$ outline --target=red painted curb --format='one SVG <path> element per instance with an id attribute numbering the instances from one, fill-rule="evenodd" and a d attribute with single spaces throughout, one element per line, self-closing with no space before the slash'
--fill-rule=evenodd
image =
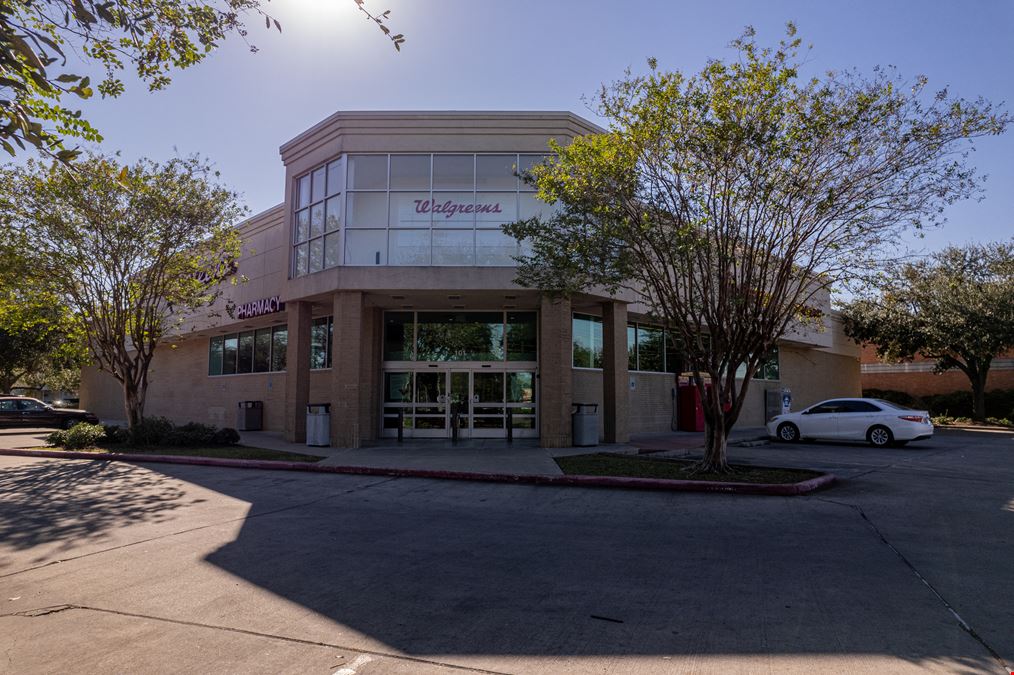
<path id="1" fill-rule="evenodd" d="M 787 496 L 802 495 L 831 485 L 837 478 L 832 474 L 824 474 L 809 480 L 791 484 L 738 483 L 611 476 L 494 474 L 435 470 L 345 466 L 322 466 L 313 463 L 162 455 L 146 455 L 124 453 L 99 455 L 95 453 L 70 451 L 26 450 L 0 450 L 0 455 L 102 461 L 118 461 L 138 463 L 160 463 L 254 469 L 400 477 L 465 480 L 487 482 L 544 485 L 626 488 L 635 489 Z"/>

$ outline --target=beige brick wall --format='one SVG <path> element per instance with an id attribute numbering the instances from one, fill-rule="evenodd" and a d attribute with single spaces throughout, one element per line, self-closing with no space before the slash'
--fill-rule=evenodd
<path id="1" fill-rule="evenodd" d="M 236 426 L 237 403 L 242 400 L 260 400 L 264 402 L 264 426 L 265 430 L 282 431 L 284 427 L 284 406 L 286 373 L 257 373 L 209 377 L 206 373 L 207 365 L 208 338 L 195 337 L 182 343 L 174 350 L 159 347 L 152 364 L 146 409 L 147 416 L 165 416 L 178 423 L 195 422 L 232 427 Z M 125 417 L 122 407 L 122 393 L 118 384 L 112 377 L 93 368 L 86 368 L 82 374 L 81 406 L 94 412 L 103 420 L 122 421 Z M 310 403 L 329 403 L 331 398 L 330 370 L 319 370 L 310 372 Z"/>
<path id="2" fill-rule="evenodd" d="M 755 381 L 751 383 L 737 425 L 741 427 L 761 427 L 765 421 L 765 390 L 789 387 L 793 397 L 792 410 L 798 410 L 825 399 L 840 396 L 859 396 L 861 392 L 858 358 L 819 350 L 781 345 L 780 350 L 781 381 Z M 668 431 L 671 423 L 672 407 L 671 389 L 674 385 L 673 375 L 649 373 L 630 373 L 635 388 L 629 392 L 629 426 L 631 434 Z M 602 413 L 602 371 L 582 369 L 572 369 L 574 402 L 598 403 Z M 602 434 L 600 417 L 600 439 Z"/>

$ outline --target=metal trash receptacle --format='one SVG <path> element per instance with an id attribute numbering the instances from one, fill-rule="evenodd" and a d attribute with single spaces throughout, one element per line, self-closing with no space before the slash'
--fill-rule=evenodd
<path id="1" fill-rule="evenodd" d="M 599 439 L 599 417 L 597 411 L 598 404 L 580 403 L 573 403 L 575 409 L 572 415 L 572 428 L 573 444 L 578 447 L 597 446 Z"/>
<path id="2" fill-rule="evenodd" d="M 306 446 L 330 446 L 330 404 L 311 404 L 307 406 L 306 429 Z"/>
<path id="3" fill-rule="evenodd" d="M 263 401 L 239 401 L 238 406 L 236 424 L 236 429 L 242 431 L 251 431 L 262 430 L 263 426 Z"/>

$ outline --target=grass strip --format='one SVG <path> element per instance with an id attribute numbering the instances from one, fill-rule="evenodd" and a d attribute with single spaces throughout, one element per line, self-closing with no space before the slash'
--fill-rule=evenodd
<path id="1" fill-rule="evenodd" d="M 131 446 L 120 444 L 109 444 L 73 450 L 77 452 L 90 452 L 98 454 L 124 454 L 190 456 L 217 458 L 301 462 L 316 462 L 325 458 L 321 456 L 258 448 L 240 445 L 195 447 L 187 446 Z M 58 450 L 62 448 L 46 447 L 33 448 L 40 450 Z"/>
<path id="2" fill-rule="evenodd" d="M 732 465 L 733 473 L 689 473 L 695 461 L 682 459 L 656 458 L 610 453 L 595 453 L 554 458 L 556 462 L 566 475 L 611 476 L 663 479 L 751 483 L 790 484 L 815 478 L 823 474 L 814 470 L 744 465 Z"/>

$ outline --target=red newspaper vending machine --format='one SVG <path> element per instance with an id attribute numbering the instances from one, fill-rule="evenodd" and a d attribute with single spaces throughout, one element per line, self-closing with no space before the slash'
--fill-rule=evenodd
<path id="1" fill-rule="evenodd" d="M 677 426 L 680 431 L 702 432 L 706 429 L 700 393 L 697 387 L 687 378 L 680 377 L 678 387 L 678 393 Z"/>

